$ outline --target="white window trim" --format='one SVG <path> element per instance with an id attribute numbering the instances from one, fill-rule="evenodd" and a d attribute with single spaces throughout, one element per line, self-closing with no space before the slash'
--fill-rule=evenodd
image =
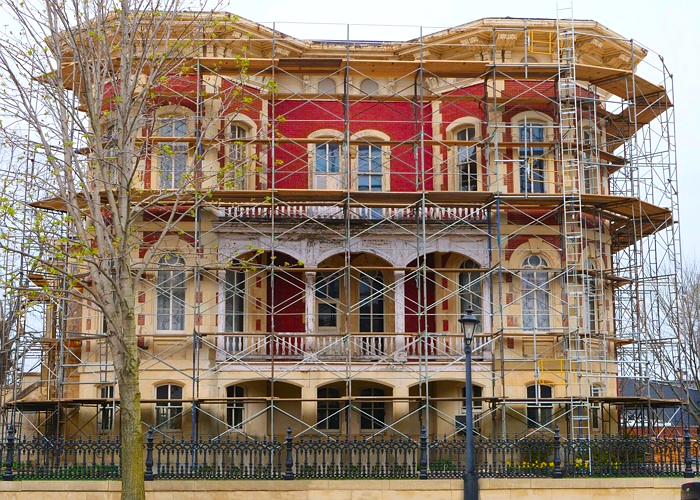
<path id="1" fill-rule="evenodd" d="M 257 127 L 254 121 L 249 117 L 243 114 L 237 114 L 226 119 L 225 130 L 225 135 L 227 143 L 226 154 L 225 160 L 227 164 L 233 163 L 232 152 L 235 146 L 239 146 L 242 151 L 243 160 L 242 164 L 243 168 L 243 175 L 240 180 L 240 184 L 236 183 L 234 178 L 234 189 L 254 189 L 258 172 L 252 158 L 255 152 L 255 143 L 253 141 L 257 136 Z M 235 145 L 231 130 L 235 126 L 239 127 L 245 131 L 245 135 L 241 144 Z M 234 175 L 238 168 L 234 164 Z"/>
<path id="2" fill-rule="evenodd" d="M 158 152 L 165 146 L 180 148 L 183 144 L 186 150 L 185 157 L 185 165 L 183 174 L 183 178 L 187 179 L 191 169 L 190 162 L 192 155 L 189 139 L 191 139 L 195 125 L 194 112 L 187 107 L 176 105 L 166 105 L 158 108 L 153 116 L 152 128 L 151 133 L 152 137 L 169 138 L 173 140 L 163 141 L 153 141 L 153 149 L 152 158 L 156 168 L 151 167 L 151 172 L 156 174 L 155 182 L 151 182 L 153 186 L 157 186 L 157 189 L 180 189 L 185 182 L 175 186 L 172 178 L 168 187 L 160 187 L 163 179 L 160 161 L 161 154 Z M 158 129 L 158 121 L 170 117 L 181 117 L 185 119 L 186 123 L 186 130 L 185 134 L 181 136 L 161 135 Z M 180 141 L 175 140 L 178 138 L 184 139 Z"/>
<path id="3" fill-rule="evenodd" d="M 237 400 L 229 400 L 228 391 L 230 387 L 239 387 L 242 391 L 242 396 L 233 396 L 236 397 L 245 397 L 247 391 L 245 387 L 237 383 L 233 383 L 225 387 L 225 391 L 227 400 L 226 405 L 226 409 L 225 422 L 230 429 L 243 429 L 246 418 L 246 406 L 244 402 Z M 235 416 L 235 409 L 241 409 L 241 419 L 239 423 L 232 422 L 234 419 L 229 423 L 229 410 L 233 411 L 232 415 Z"/>
<path id="4" fill-rule="evenodd" d="M 451 141 L 456 141 L 458 133 L 467 128 L 473 126 L 475 130 L 474 141 L 481 141 L 482 137 L 481 130 L 481 126 L 482 122 L 476 117 L 468 116 L 456 119 L 447 126 L 446 131 L 447 139 Z M 447 167 L 448 169 L 448 190 L 453 191 L 461 191 L 460 178 L 460 173 L 458 165 L 458 150 L 459 146 L 449 146 L 448 151 Z M 483 166 L 481 162 L 481 153 L 478 146 L 474 146 L 476 150 L 477 178 L 477 191 L 482 191 L 486 188 L 483 182 Z"/>
<path id="5" fill-rule="evenodd" d="M 184 405 L 182 401 L 174 401 L 171 395 L 171 387 L 176 386 L 182 390 L 182 399 L 185 399 L 185 387 L 180 383 L 172 381 L 163 381 L 154 386 L 155 414 L 155 423 L 160 431 L 167 432 L 181 432 L 183 428 Z M 177 427 L 171 426 L 173 421 L 170 417 L 164 422 L 158 423 L 158 407 L 163 408 L 179 408 L 180 411 L 174 422 L 179 425 Z M 168 399 L 159 399 L 157 393 L 159 387 L 168 386 Z"/>
<path id="6" fill-rule="evenodd" d="M 186 264 L 186 260 L 180 253 L 170 252 L 167 255 L 158 260 L 158 268 L 156 271 L 156 284 L 155 288 L 156 298 L 154 308 L 155 306 L 155 326 L 154 330 L 158 334 L 177 333 L 181 333 L 187 329 L 187 301 L 188 293 Z M 183 286 L 184 290 L 183 309 L 183 329 L 174 329 L 170 328 L 166 329 L 158 329 L 158 302 L 159 286 L 158 282 L 159 278 L 159 272 L 164 271 L 175 272 L 179 267 L 170 267 L 161 263 L 161 260 L 168 255 L 173 255 L 182 260 L 182 271 L 184 274 L 184 281 Z M 170 303 L 171 318 L 168 325 L 172 327 L 173 322 L 172 320 L 173 298 L 171 295 L 169 305 Z M 172 291 L 172 286 L 167 289 Z"/>
<path id="7" fill-rule="evenodd" d="M 546 332 L 551 330 L 552 326 L 552 319 L 550 298 L 551 290 L 551 285 L 549 275 L 551 269 L 548 260 L 540 254 L 535 253 L 531 253 L 523 259 L 521 265 L 524 269 L 521 273 L 521 282 L 520 286 L 521 290 L 521 312 L 522 330 L 529 332 Z M 525 306 L 526 294 L 532 297 L 533 309 L 527 313 L 532 316 L 533 320 L 532 328 L 525 328 L 525 321 L 526 313 Z M 525 262 L 531 257 L 537 257 L 545 264 L 539 267 L 526 267 Z M 539 294 L 544 294 L 547 303 L 545 308 L 547 312 L 544 316 L 540 314 L 540 308 L 538 302 Z M 527 280 L 523 277 L 524 272 L 533 272 L 535 278 L 534 282 Z M 537 276 L 540 272 L 545 277 L 544 286 L 538 286 L 539 281 Z M 546 316 L 547 324 L 545 327 L 539 327 L 539 319 Z"/>
<path id="8" fill-rule="evenodd" d="M 520 127 L 522 122 L 542 124 L 543 130 L 543 141 L 541 146 L 544 151 L 543 162 L 543 193 L 521 190 L 521 164 L 520 151 L 524 146 L 513 147 L 513 192 L 519 194 L 525 194 L 529 195 L 538 194 L 549 194 L 554 192 L 554 165 L 553 156 L 546 144 L 554 141 L 554 126 L 552 117 L 540 112 L 532 111 L 527 111 L 518 113 L 511 118 L 511 133 L 512 141 L 519 142 Z M 527 146 L 529 148 L 537 146 Z M 530 144 L 538 144 L 534 142 Z"/>
<path id="9" fill-rule="evenodd" d="M 334 142 L 338 144 L 339 154 L 338 179 L 339 187 L 337 188 L 342 189 L 346 179 L 345 157 L 343 143 L 343 134 L 337 130 L 333 129 L 320 129 L 309 134 L 309 139 L 322 139 Z M 315 141 L 307 143 L 307 166 L 309 174 L 308 177 L 308 189 L 315 189 L 315 178 L 317 174 L 315 170 L 316 158 L 316 149 L 321 143 Z"/>
<path id="10" fill-rule="evenodd" d="M 363 144 L 353 145 L 351 149 L 352 189 L 359 190 L 359 146 L 368 146 L 379 147 L 381 152 L 382 186 L 381 192 L 390 191 L 391 173 L 391 169 L 390 160 L 391 162 L 390 147 L 383 142 L 391 140 L 389 135 L 374 129 L 368 129 L 359 132 L 350 137 L 352 141 L 363 141 Z"/>

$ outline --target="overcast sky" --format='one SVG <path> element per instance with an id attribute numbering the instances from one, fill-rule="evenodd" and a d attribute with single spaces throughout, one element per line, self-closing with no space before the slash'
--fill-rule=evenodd
<path id="1" fill-rule="evenodd" d="M 700 29 L 700 0 L 669 0 L 665 2 L 645 0 L 588 0 L 573 2 L 573 13 L 575 18 L 596 20 L 625 38 L 633 39 L 664 57 L 667 66 L 674 76 L 677 160 L 679 168 L 680 200 L 683 253 L 686 258 L 700 258 L 700 177 L 696 173 L 695 160 L 700 157 L 700 138 L 694 135 L 700 127 L 693 124 L 700 116 L 700 100 L 693 94 L 699 81 L 698 45 Z M 268 0 L 261 2 L 249 2 L 231 3 L 227 10 L 250 20 L 266 24 L 276 21 L 278 30 L 297 37 L 346 39 L 346 24 L 379 24 L 402 25 L 406 28 L 352 27 L 349 36 L 356 39 L 409 39 L 420 35 L 418 26 L 435 27 L 450 27 L 486 17 L 498 17 L 557 18 L 557 3 L 539 0 L 532 2 L 501 0 L 489 2 L 472 2 L 449 0 L 430 1 L 398 0 L 391 2 L 379 0 L 356 0 L 341 2 L 332 2 L 317 0 Z M 291 23 L 332 23 L 336 26 L 311 26 Z M 651 52 L 646 58 L 658 65 L 658 56 Z M 562 18 L 571 15 L 569 9 L 560 12 Z M 570 7 L 569 2 L 559 2 L 560 7 Z"/>

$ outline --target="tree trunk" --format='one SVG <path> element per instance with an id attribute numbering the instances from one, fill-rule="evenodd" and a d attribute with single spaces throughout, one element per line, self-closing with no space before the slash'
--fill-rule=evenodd
<path id="1" fill-rule="evenodd" d="M 122 473 L 122 499 L 135 500 L 145 500 L 144 479 L 144 466 L 141 421 L 141 398 L 139 384 L 139 360 L 133 309 L 124 319 L 124 328 L 121 342 L 117 341 L 114 355 L 120 394 L 121 465 Z"/>

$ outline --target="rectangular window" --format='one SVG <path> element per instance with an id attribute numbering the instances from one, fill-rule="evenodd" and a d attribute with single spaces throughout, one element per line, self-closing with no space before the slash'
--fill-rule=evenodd
<path id="1" fill-rule="evenodd" d="M 338 273 L 322 273 L 318 274 L 315 285 L 315 291 L 317 314 L 317 324 L 319 328 L 327 328 L 335 330 L 338 324 L 338 303 L 340 295 L 340 281 L 341 275 Z"/>
<path id="2" fill-rule="evenodd" d="M 188 152 L 188 144 L 184 142 L 159 142 L 156 146 L 158 158 L 158 165 L 160 173 L 159 178 L 159 185 L 160 189 L 176 189 L 182 186 L 183 179 L 187 168 Z M 183 116 L 168 116 L 157 119 L 154 135 L 160 137 L 168 137 L 175 138 L 187 136 L 187 118 Z"/>
<path id="3" fill-rule="evenodd" d="M 316 146 L 315 165 L 315 172 L 318 174 L 330 174 L 339 172 L 340 156 L 340 152 L 338 144 L 334 143 L 324 143 Z"/>
<path id="4" fill-rule="evenodd" d="M 330 389 L 322 388 L 318 389 L 317 414 L 317 428 L 323 430 L 340 430 L 340 402 L 339 404 L 340 392 L 336 389 Z"/>
<path id="5" fill-rule="evenodd" d="M 231 143 L 229 153 L 230 160 L 236 165 L 238 165 L 246 159 L 245 149 L 246 145 L 244 141 L 246 140 L 246 131 L 243 127 L 236 125 L 231 125 L 231 138 L 230 136 Z"/>
<path id="6" fill-rule="evenodd" d="M 370 145 L 363 145 L 358 147 L 357 161 L 358 167 L 358 191 L 371 191 L 375 192 L 382 191 L 383 182 L 382 159 L 382 152 L 381 147 Z M 368 219 L 382 219 L 382 208 L 363 208 L 360 209 L 360 217 Z"/>
<path id="7" fill-rule="evenodd" d="M 156 329 L 160 331 L 182 331 L 185 327 L 185 319 L 186 273 L 181 269 L 169 269 L 165 266 L 181 267 L 184 266 L 184 260 L 180 257 L 171 254 L 160 260 L 161 268 L 157 273 L 157 308 Z"/>
<path id="8" fill-rule="evenodd" d="M 185 137 L 187 134 L 187 118 L 184 116 L 178 116 L 174 115 L 170 116 L 159 117 L 156 123 L 156 127 L 154 131 L 154 135 L 160 137 Z"/>
<path id="9" fill-rule="evenodd" d="M 225 314 L 224 329 L 225 333 L 244 332 L 244 305 L 245 283 L 245 273 L 237 270 L 226 270 L 225 277 Z M 242 352 L 245 349 L 245 336 L 230 336 L 228 335 L 224 337 L 225 350 L 230 353 Z"/>
<path id="10" fill-rule="evenodd" d="M 583 181 L 584 193 L 589 194 L 598 194 L 600 183 L 598 165 L 594 162 L 594 157 L 592 153 L 595 146 L 592 141 L 594 137 L 590 130 L 583 130 L 583 151 L 581 158 L 583 165 Z"/>
<path id="11" fill-rule="evenodd" d="M 334 328 L 337 327 L 337 309 L 335 304 L 329 303 L 324 303 L 322 302 L 317 304 L 318 316 L 318 326 L 323 328 L 324 327 L 330 327 Z"/>
<path id="12" fill-rule="evenodd" d="M 599 400 L 595 400 L 595 398 L 600 398 L 602 394 L 602 389 L 598 386 L 590 386 L 590 392 L 592 400 L 589 403 L 590 418 L 591 428 L 596 429 L 600 428 L 600 413 L 601 405 Z"/>
<path id="13" fill-rule="evenodd" d="M 521 278 L 522 282 L 522 294 L 523 330 L 548 330 L 550 327 L 549 314 L 549 294 L 548 283 L 549 277 L 547 271 L 534 271 L 528 270 L 522 272 Z"/>
<path id="14" fill-rule="evenodd" d="M 519 141 L 527 144 L 519 148 L 520 174 L 520 191 L 524 193 L 545 193 L 545 151 L 543 146 L 530 146 L 530 144 L 535 144 L 544 142 L 544 126 L 539 123 L 529 123 L 525 121 L 520 123 L 519 128 Z"/>
<path id="15" fill-rule="evenodd" d="M 109 432 L 113 430 L 115 412 L 114 389 L 114 385 L 100 386 L 100 397 L 103 401 L 100 405 L 98 412 L 98 432 Z"/>
<path id="16" fill-rule="evenodd" d="M 377 401 L 371 400 L 369 401 L 364 401 L 360 404 L 361 416 L 360 423 L 361 430 L 377 430 L 386 427 L 386 403 L 383 401 Z M 370 388 L 361 390 L 361 396 L 366 397 L 384 397 L 384 389 Z"/>
<path id="17" fill-rule="evenodd" d="M 180 188 L 183 184 L 183 179 L 187 168 L 188 150 L 188 143 L 172 142 L 168 143 L 158 143 L 158 163 L 160 171 L 160 180 L 159 185 L 160 189 L 175 189 Z"/>
<path id="18" fill-rule="evenodd" d="M 240 428 L 244 421 L 244 401 L 229 401 L 227 404 L 226 420 L 228 425 L 235 428 Z M 230 386 L 226 388 L 227 398 L 244 398 L 244 388 L 240 386 Z"/>
<path id="19" fill-rule="evenodd" d="M 597 289 L 595 277 L 591 276 L 586 276 L 585 280 L 587 299 L 588 328 L 591 335 L 595 335 L 599 333 L 598 322 L 598 304 Z"/>

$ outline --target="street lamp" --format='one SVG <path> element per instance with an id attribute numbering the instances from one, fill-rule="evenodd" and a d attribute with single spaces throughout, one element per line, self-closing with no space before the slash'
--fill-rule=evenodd
<path id="1" fill-rule="evenodd" d="M 466 434 L 465 439 L 466 451 L 465 472 L 463 476 L 464 486 L 464 500 L 478 500 L 479 496 L 478 481 L 478 475 L 475 471 L 473 425 L 473 419 L 472 400 L 473 400 L 471 367 L 472 361 L 472 349 L 471 345 L 480 321 L 474 314 L 472 309 L 467 309 L 464 315 L 458 320 L 461 325 L 464 338 L 465 362 L 465 401 L 466 405 L 465 409 L 465 413 Z"/>

